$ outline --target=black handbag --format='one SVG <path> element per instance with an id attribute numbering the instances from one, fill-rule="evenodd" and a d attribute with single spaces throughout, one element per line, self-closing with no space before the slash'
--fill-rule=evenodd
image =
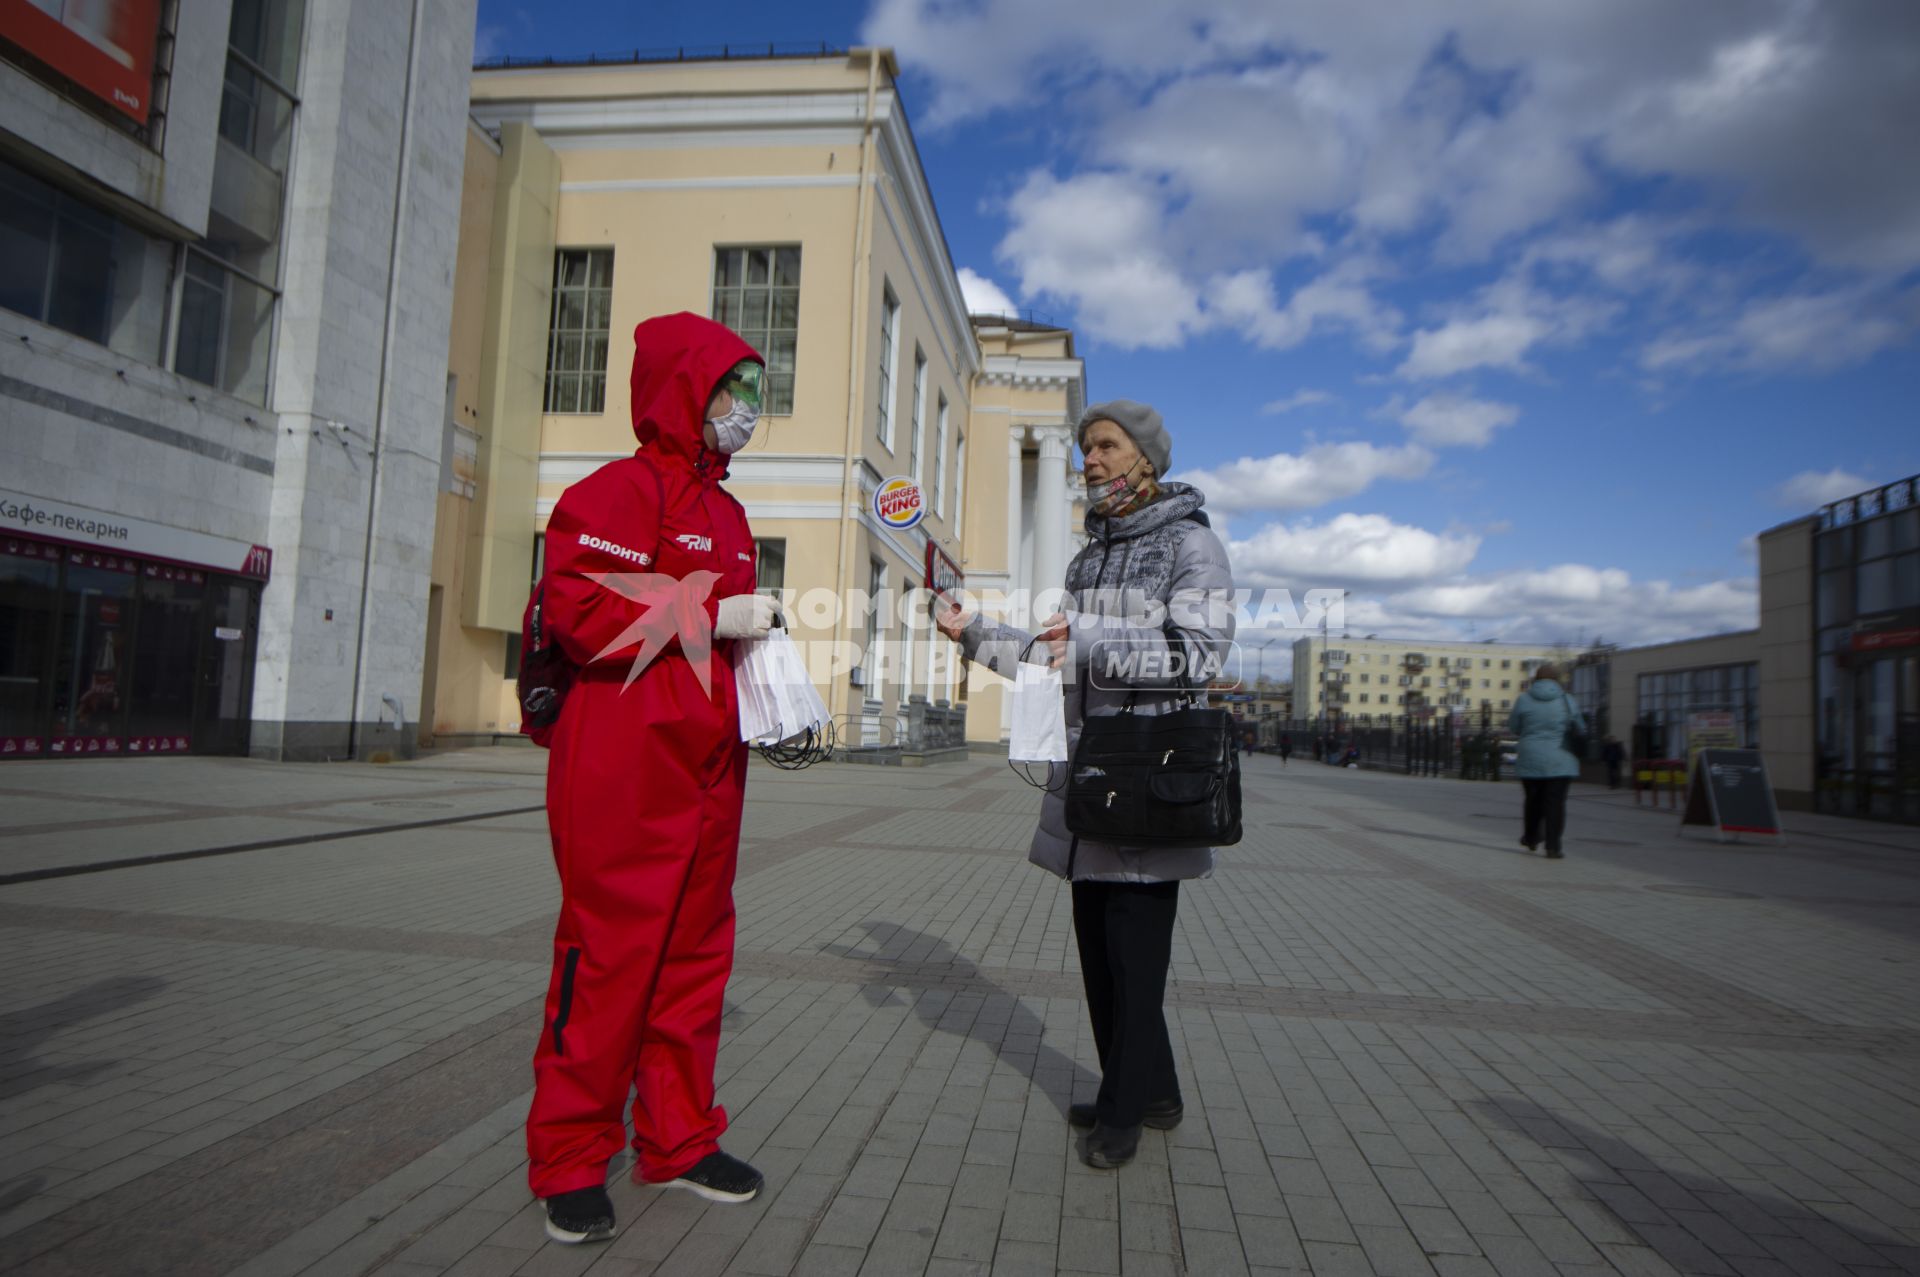
<path id="1" fill-rule="evenodd" d="M 1567 720 L 1563 731 L 1562 748 L 1571 753 L 1578 759 L 1585 760 L 1589 745 L 1589 736 L 1579 725 L 1579 717 L 1570 696 L 1564 698 L 1567 713 Z"/>
<path id="2" fill-rule="evenodd" d="M 1081 732 L 1069 766 L 1065 795 L 1065 825 L 1077 838 L 1120 845 L 1177 848 L 1235 845 L 1242 837 L 1240 769 L 1235 724 L 1227 710 L 1204 707 L 1195 696 L 1187 707 L 1160 714 L 1135 713 L 1136 691 L 1119 713 L 1087 716 L 1083 683 Z"/>
<path id="3" fill-rule="evenodd" d="M 572 685 L 577 670 L 559 647 L 548 639 L 543 627 L 544 577 L 537 587 L 529 612 L 520 665 L 516 680 L 516 690 L 526 730 L 548 728 L 557 722 L 566 696 Z"/>

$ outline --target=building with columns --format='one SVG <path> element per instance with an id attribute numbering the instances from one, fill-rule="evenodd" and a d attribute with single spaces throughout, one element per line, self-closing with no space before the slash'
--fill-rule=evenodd
<path id="1" fill-rule="evenodd" d="M 1003 738 L 998 675 L 960 669 L 952 645 L 931 627 L 933 579 L 993 591 L 1063 577 L 1076 517 L 1068 428 L 1085 396 L 1070 332 L 1025 320 L 969 317 L 885 48 L 784 56 L 476 68 L 473 74 L 448 385 L 456 428 L 447 446 L 457 478 L 440 496 L 429 605 L 428 706 L 422 733 L 440 741 L 512 736 L 519 720 L 513 694 L 521 614 L 543 556 L 546 521 L 565 487 L 634 448 L 627 401 L 633 327 L 644 317 L 683 310 L 710 316 L 736 329 L 768 359 L 768 398 L 752 443 L 732 459 L 727 488 L 744 503 L 758 545 L 761 587 L 787 593 L 789 624 L 845 740 L 877 755 L 920 754 Z M 909 527 L 879 516 L 873 494 L 898 478 L 919 486 L 922 516 Z"/>

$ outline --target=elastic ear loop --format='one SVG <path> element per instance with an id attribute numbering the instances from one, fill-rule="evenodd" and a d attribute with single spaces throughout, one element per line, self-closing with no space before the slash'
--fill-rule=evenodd
<path id="1" fill-rule="evenodd" d="M 1008 761 L 1009 769 L 1029 787 L 1051 794 L 1063 793 L 1070 768 L 1070 763 L 1046 762 L 1047 780 L 1043 782 L 1035 780 L 1029 768 L 1038 760 L 1015 761 L 1010 757 Z M 1021 650 L 1015 666 L 1025 663 L 1025 657 L 1039 637 L 1035 634 Z M 1061 767 L 1062 771 L 1057 787 L 1053 779 L 1053 768 L 1057 765 Z"/>

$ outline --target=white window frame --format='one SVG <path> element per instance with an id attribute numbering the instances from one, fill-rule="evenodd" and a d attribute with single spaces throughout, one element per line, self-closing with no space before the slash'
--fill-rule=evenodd
<path id="1" fill-rule="evenodd" d="M 923 349 L 916 342 L 914 350 L 914 363 L 911 393 L 909 455 L 909 471 L 916 485 L 922 485 L 925 418 L 925 398 L 928 362 Z"/>
<path id="2" fill-rule="evenodd" d="M 966 437 L 963 430 L 956 433 L 956 454 L 955 459 L 956 481 L 955 508 L 953 524 L 954 537 L 958 538 L 963 530 L 965 508 L 964 499 L 966 476 Z"/>
<path id="3" fill-rule="evenodd" d="M 937 391 L 934 511 L 937 517 L 945 518 L 945 498 L 948 472 L 949 404 L 943 391 Z"/>
<path id="4" fill-rule="evenodd" d="M 890 454 L 894 452 L 892 403 L 897 380 L 898 334 L 900 304 L 889 284 L 883 281 L 881 328 L 880 373 L 877 437 Z"/>

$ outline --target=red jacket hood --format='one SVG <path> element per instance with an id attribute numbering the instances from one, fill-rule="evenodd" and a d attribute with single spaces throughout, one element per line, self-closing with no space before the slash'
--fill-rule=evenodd
<path id="1" fill-rule="evenodd" d="M 765 364 L 760 355 L 736 333 L 713 320 L 686 312 L 646 319 L 634 329 L 635 353 L 631 376 L 631 409 L 634 432 L 641 446 L 694 463 L 705 450 L 703 434 L 705 408 L 725 374 L 743 359 Z"/>

